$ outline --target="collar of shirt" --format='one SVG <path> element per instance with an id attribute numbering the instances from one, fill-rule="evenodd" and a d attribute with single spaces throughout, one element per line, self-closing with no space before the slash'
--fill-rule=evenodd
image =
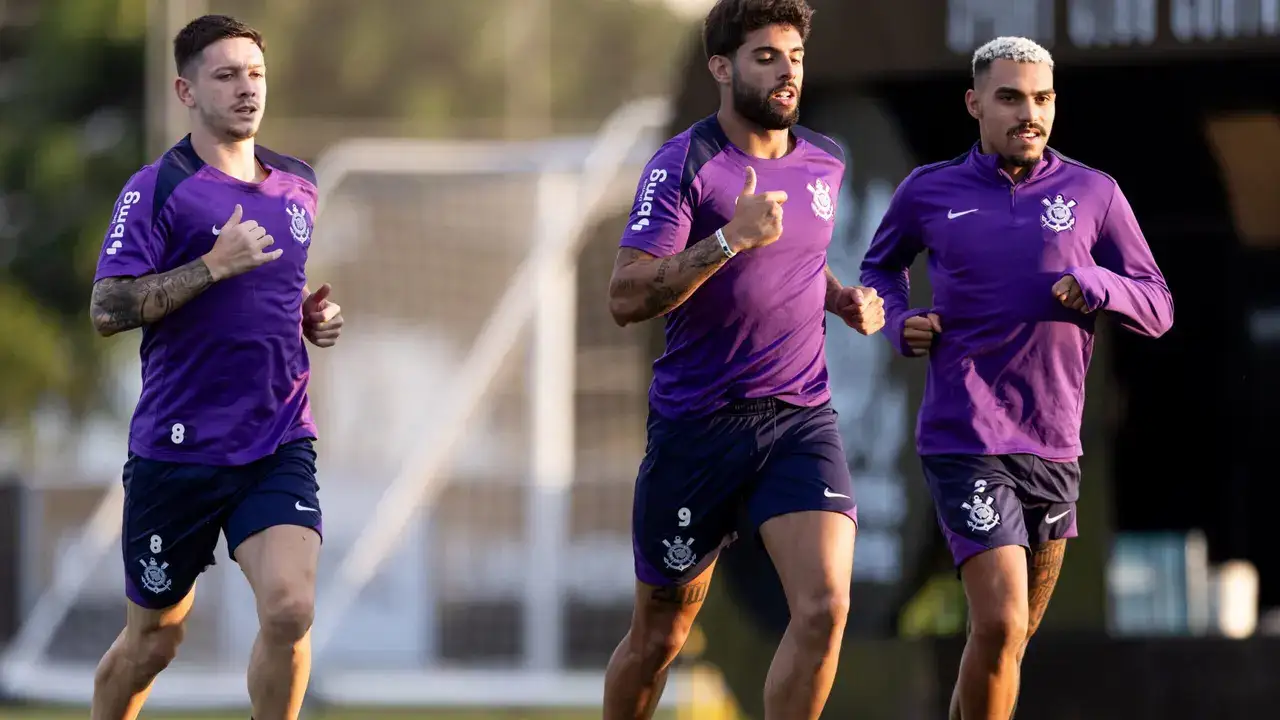
<path id="1" fill-rule="evenodd" d="M 980 141 L 974 143 L 969 152 L 966 163 L 982 177 L 991 179 L 1003 186 L 1013 184 L 1012 178 L 999 166 L 999 155 L 995 153 L 982 153 Z M 1063 162 L 1056 152 L 1046 147 L 1041 159 L 1031 170 L 1022 182 L 1026 183 L 1033 182 L 1054 172 Z"/>

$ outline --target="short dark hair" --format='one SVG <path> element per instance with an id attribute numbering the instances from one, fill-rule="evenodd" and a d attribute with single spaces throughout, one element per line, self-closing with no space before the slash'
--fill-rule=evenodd
<path id="1" fill-rule="evenodd" d="M 244 23 L 226 15 L 205 15 L 189 22 L 173 39 L 174 55 L 177 72 L 184 76 L 190 68 L 192 62 L 199 59 L 205 48 L 221 40 L 235 38 L 247 38 L 255 42 L 264 53 L 266 49 L 264 40 L 261 33 Z"/>
<path id="2" fill-rule="evenodd" d="M 748 34 L 771 25 L 788 25 L 796 29 L 804 40 L 808 39 L 813 11 L 805 0 L 718 0 L 708 14 L 704 23 L 704 49 L 708 58 L 717 55 L 730 57 L 742 46 Z"/>

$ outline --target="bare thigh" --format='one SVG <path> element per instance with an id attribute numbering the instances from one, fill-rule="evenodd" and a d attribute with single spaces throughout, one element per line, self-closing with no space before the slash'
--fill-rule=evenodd
<path id="1" fill-rule="evenodd" d="M 266 529 L 247 538 L 234 550 L 234 556 L 254 592 L 260 620 L 265 626 L 270 622 L 301 624 L 309 628 L 314 612 L 316 576 L 321 541 L 318 533 L 312 529 L 294 525 L 277 525 Z"/>
<path id="2" fill-rule="evenodd" d="M 807 618 L 824 623 L 837 619 L 841 625 L 847 613 L 853 564 L 856 530 L 854 521 L 845 514 L 831 511 L 805 511 L 778 516 L 767 520 L 760 528 L 761 537 L 780 578 L 793 618 Z"/>

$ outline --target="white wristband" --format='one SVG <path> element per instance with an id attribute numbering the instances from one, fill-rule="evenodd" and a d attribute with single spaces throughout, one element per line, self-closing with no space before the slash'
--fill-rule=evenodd
<path id="1" fill-rule="evenodd" d="M 727 241 L 722 228 L 718 228 L 715 232 L 715 236 L 724 255 L 728 258 L 733 258 L 736 254 Z"/>

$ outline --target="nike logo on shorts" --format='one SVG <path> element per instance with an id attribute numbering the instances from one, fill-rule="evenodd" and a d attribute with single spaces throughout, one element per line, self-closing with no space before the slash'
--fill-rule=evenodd
<path id="1" fill-rule="evenodd" d="M 851 499 L 849 495 L 842 494 L 833 492 L 829 487 L 824 488 L 824 496 L 828 498 L 840 498 Z"/>
<path id="2" fill-rule="evenodd" d="M 1070 510 L 1061 513 L 1055 516 L 1046 517 L 1045 521 L 1047 525 L 1048 524 L 1053 524 L 1070 514 Z"/>
<path id="3" fill-rule="evenodd" d="M 295 507 L 298 511 L 309 512 L 318 512 L 318 509 L 312 508 L 305 506 L 299 501 L 295 503 Z"/>

